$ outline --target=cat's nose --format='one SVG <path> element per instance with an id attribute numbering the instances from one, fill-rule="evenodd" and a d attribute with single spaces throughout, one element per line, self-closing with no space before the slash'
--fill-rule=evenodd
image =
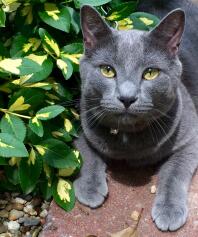
<path id="1" fill-rule="evenodd" d="M 129 96 L 121 96 L 117 98 L 124 104 L 125 108 L 129 108 L 131 104 L 132 104 L 139 98 L 137 96 L 133 96 L 127 97 Z"/>

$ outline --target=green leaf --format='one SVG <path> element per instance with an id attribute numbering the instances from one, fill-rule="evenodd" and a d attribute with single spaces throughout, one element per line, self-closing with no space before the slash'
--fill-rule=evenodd
<path id="1" fill-rule="evenodd" d="M 64 52 L 70 54 L 82 54 L 83 52 L 83 44 L 81 43 L 71 43 L 73 44 L 69 44 L 63 47 L 62 50 Z"/>
<path id="2" fill-rule="evenodd" d="M 27 159 L 22 159 L 19 164 L 19 178 L 21 187 L 24 193 L 27 194 L 31 193 L 33 191 L 37 184 L 37 182 L 41 173 L 42 167 L 42 160 L 38 157 L 36 157 L 35 162 L 34 164 L 30 163 Z"/>
<path id="3" fill-rule="evenodd" d="M 0 165 L 8 165 L 8 159 L 4 158 L 5 157 L 0 157 Z"/>
<path id="4" fill-rule="evenodd" d="M 24 88 L 22 89 L 21 89 L 15 93 L 14 93 L 9 102 L 9 106 L 13 104 L 18 98 L 22 96 L 24 99 L 24 104 L 28 104 L 32 106 L 30 108 L 34 110 L 38 107 L 42 106 L 42 101 L 44 101 L 45 95 L 43 92 L 43 90 L 34 88 Z"/>
<path id="5" fill-rule="evenodd" d="M 0 27 L 5 27 L 6 15 L 2 8 L 0 8 Z"/>
<path id="6" fill-rule="evenodd" d="M 37 135 L 40 137 L 43 137 L 44 132 L 43 130 L 43 126 L 40 120 L 38 120 L 35 116 L 33 119 L 29 120 L 29 126 L 32 131 Z"/>
<path id="7" fill-rule="evenodd" d="M 142 12 L 135 12 L 130 15 L 130 19 L 133 21 L 133 25 L 135 29 L 144 30 L 148 31 L 152 29 L 159 24 L 160 20 L 159 18 L 151 14 Z"/>
<path id="8" fill-rule="evenodd" d="M 63 75 L 66 80 L 67 80 L 71 77 L 73 72 L 73 68 L 71 63 L 69 59 L 63 57 L 66 57 L 63 55 L 61 55 L 61 59 L 57 59 L 56 63 L 58 68 L 61 70 Z"/>
<path id="9" fill-rule="evenodd" d="M 45 3 L 44 6 L 44 10 L 39 12 L 39 15 L 42 20 L 47 24 L 55 28 L 63 31 L 68 33 L 70 29 L 70 25 L 71 19 L 70 14 L 67 8 L 66 7 L 62 8 L 59 8 L 56 4 L 52 3 Z"/>
<path id="10" fill-rule="evenodd" d="M 15 137 L 21 141 L 23 141 L 25 137 L 26 133 L 26 128 L 22 120 L 18 117 L 14 115 L 8 114 L 5 114 L 1 120 L 0 127 L 2 132 L 4 133 L 8 133 L 15 136 Z"/>
<path id="11" fill-rule="evenodd" d="M 53 105 L 51 106 L 50 106 L 43 108 L 36 113 L 36 118 L 42 120 L 48 120 L 53 118 L 57 116 L 65 110 L 66 109 L 62 106 L 58 105 Z"/>
<path id="12" fill-rule="evenodd" d="M 61 178 L 60 178 L 54 183 L 53 188 L 53 197 L 57 204 L 65 210 L 68 211 L 72 210 L 75 204 L 75 195 L 73 186 L 71 182 L 67 180 L 65 180 Z"/>
<path id="13" fill-rule="evenodd" d="M 40 187 L 43 197 L 45 200 L 49 200 L 52 196 L 52 186 L 48 184 L 48 182 L 46 179 L 45 181 L 41 183 Z"/>
<path id="14" fill-rule="evenodd" d="M 63 142 L 56 139 L 49 139 L 42 142 L 35 146 L 37 150 L 43 158 L 48 165 L 57 168 L 67 168 L 72 167 L 74 168 L 78 166 L 78 159 L 77 159 L 74 151 L 68 146 Z"/>
<path id="15" fill-rule="evenodd" d="M 74 0 L 75 6 L 78 8 L 82 6 L 83 5 L 87 4 L 93 6 L 100 6 L 105 4 L 109 2 L 111 2 L 111 0 L 96 0 L 98 1 L 94 0 Z"/>
<path id="16" fill-rule="evenodd" d="M 44 49 L 47 53 L 51 55 L 51 54 L 55 54 L 58 58 L 60 55 L 60 51 L 59 47 L 57 43 L 52 37 L 45 29 L 41 28 L 39 30 L 39 34 L 42 40 L 43 45 Z"/>
<path id="17" fill-rule="evenodd" d="M 19 184 L 19 179 L 18 175 L 19 171 L 18 173 L 18 168 L 9 166 L 6 166 L 5 169 L 6 177 L 8 178 L 9 182 L 10 182 L 15 185 Z"/>
<path id="18" fill-rule="evenodd" d="M 129 1 L 131 2 L 123 3 L 117 6 L 109 11 L 107 16 L 106 19 L 110 21 L 117 21 L 123 19 L 127 17 L 133 12 L 134 12 L 137 6 L 137 1 Z"/>
<path id="19" fill-rule="evenodd" d="M 80 31 L 80 18 L 79 13 L 72 8 L 71 7 L 67 7 L 68 10 L 70 14 L 71 20 L 71 27 L 76 34 L 78 34 Z"/>
<path id="20" fill-rule="evenodd" d="M 41 66 L 41 70 L 38 72 L 34 73 L 27 79 L 25 83 L 33 83 L 41 81 L 47 78 L 51 73 L 53 68 L 53 63 L 52 61 L 49 57 L 45 60 L 44 61 Z"/>
<path id="21" fill-rule="evenodd" d="M 19 34 L 20 35 L 16 35 L 13 40 L 12 43 L 11 47 L 10 52 L 11 57 L 20 57 L 26 55 L 30 53 L 35 53 L 33 52 L 37 51 L 41 44 L 41 40 L 37 38 L 33 37 L 29 38 L 26 36 Z"/>
<path id="22" fill-rule="evenodd" d="M 28 155 L 28 153 L 23 143 L 17 139 L 13 136 L 9 134 L 5 133 L 0 133 L 0 156 L 5 157 L 27 157 Z"/>

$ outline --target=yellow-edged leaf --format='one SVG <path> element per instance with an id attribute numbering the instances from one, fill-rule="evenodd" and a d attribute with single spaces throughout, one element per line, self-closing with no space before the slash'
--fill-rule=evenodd
<path id="1" fill-rule="evenodd" d="M 41 156 L 43 156 L 46 152 L 44 147 L 40 145 L 35 145 L 35 147 Z"/>
<path id="2" fill-rule="evenodd" d="M 68 58 L 70 60 L 74 63 L 77 64 L 79 64 L 79 59 L 81 58 L 82 54 L 68 54 L 62 53 L 64 54 L 60 54 L 65 58 Z"/>
<path id="3" fill-rule="evenodd" d="M 64 119 L 64 126 L 66 131 L 69 132 L 71 131 L 73 126 L 72 125 L 72 124 L 69 119 Z"/>
<path id="4" fill-rule="evenodd" d="M 56 63 L 57 63 L 58 68 L 62 70 L 66 75 L 67 73 L 67 63 L 61 59 L 57 59 Z"/>
<path id="5" fill-rule="evenodd" d="M 29 54 L 31 55 L 26 56 L 26 58 L 31 59 L 33 61 L 34 61 L 40 65 L 42 65 L 45 60 L 47 59 L 47 55 L 43 55 L 41 56 L 33 54 Z"/>
<path id="6" fill-rule="evenodd" d="M 9 111 L 21 111 L 26 110 L 32 106 L 28 104 L 24 104 L 24 98 L 25 97 L 21 96 L 18 98 L 17 99 L 9 108 Z"/>
<path id="7" fill-rule="evenodd" d="M 50 46 L 50 48 L 54 50 L 55 53 L 59 58 L 60 54 L 60 50 L 58 44 L 52 39 L 50 39 L 46 34 L 44 37 L 44 42 L 45 40 L 46 44 Z M 46 51 L 46 48 L 45 49 Z M 48 51 L 49 53 L 49 50 Z"/>
<path id="8" fill-rule="evenodd" d="M 44 6 L 44 8 L 47 14 L 51 17 L 56 21 L 59 20 L 59 16 L 57 14 L 61 13 L 60 12 L 56 5 L 57 4 L 51 3 L 45 3 Z"/>
<path id="9" fill-rule="evenodd" d="M 57 186 L 57 193 L 60 199 L 61 200 L 65 202 L 70 202 L 70 198 L 69 191 L 70 190 L 72 189 L 71 185 L 66 181 L 62 179 L 59 179 Z"/>
<path id="10" fill-rule="evenodd" d="M 74 173 L 75 169 L 76 168 L 66 168 L 62 169 L 59 169 L 58 171 L 58 175 L 63 177 L 67 177 L 72 175 Z"/>
<path id="11" fill-rule="evenodd" d="M 120 30 L 129 30 L 133 28 L 133 23 L 131 19 L 130 18 L 126 18 L 117 22 L 118 24 L 117 29 Z"/>
<path id="12" fill-rule="evenodd" d="M 18 74 L 20 73 L 19 67 L 22 65 L 22 59 L 5 59 L 1 61 L 0 62 L 0 68 L 11 73 Z"/>
<path id="13" fill-rule="evenodd" d="M 26 16 L 25 24 L 31 24 L 33 20 L 32 6 L 28 4 L 29 5 L 24 6 L 24 7 L 21 11 L 21 15 L 24 16 Z"/>
<path id="14" fill-rule="evenodd" d="M 145 17 L 140 17 L 139 19 L 146 25 L 148 26 L 153 24 L 154 22 L 154 21 Z"/>
<path id="15" fill-rule="evenodd" d="M 31 165 L 31 164 L 34 165 L 35 163 L 36 158 L 36 154 L 33 148 L 32 148 L 30 152 L 29 159 L 28 160 L 28 164 Z"/>

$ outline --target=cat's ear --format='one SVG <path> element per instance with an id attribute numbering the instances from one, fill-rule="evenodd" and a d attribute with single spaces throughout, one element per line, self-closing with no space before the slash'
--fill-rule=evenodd
<path id="1" fill-rule="evenodd" d="M 99 14 L 95 9 L 88 5 L 84 5 L 81 9 L 81 25 L 83 36 L 85 48 L 91 49 L 92 48 L 98 43 L 98 41 L 108 36 L 111 34 L 111 30 L 109 26 L 107 25 Z"/>
<path id="2" fill-rule="evenodd" d="M 185 15 L 184 11 L 180 9 L 176 9 L 168 14 L 159 24 L 159 25 L 150 32 L 151 36 L 156 38 L 159 43 L 164 45 L 172 55 L 176 55 L 178 51 L 184 29 L 185 23 Z"/>

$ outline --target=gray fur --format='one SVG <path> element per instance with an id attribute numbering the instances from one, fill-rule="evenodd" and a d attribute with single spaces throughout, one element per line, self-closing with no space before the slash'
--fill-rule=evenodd
<path id="1" fill-rule="evenodd" d="M 77 198 L 80 202 L 93 208 L 99 207 L 103 203 L 108 191 L 106 180 L 106 159 L 123 159 L 134 166 L 149 165 L 165 160 L 160 170 L 157 195 L 152 210 L 152 217 L 158 228 L 164 231 L 173 231 L 179 229 L 187 220 L 187 194 L 191 179 L 198 165 L 198 120 L 196 108 L 198 108 L 196 99 L 198 67 L 193 68 L 189 66 L 188 74 L 183 69 L 181 61 L 186 63 L 185 68 L 193 61 L 193 65 L 198 62 L 198 49 L 191 55 L 186 51 L 196 45 L 189 45 L 191 35 L 184 34 L 184 40 L 181 47 L 181 56 L 177 57 L 177 48 L 182 32 L 184 21 L 183 12 L 179 10 L 174 13 L 174 24 L 167 23 L 163 26 L 164 20 L 159 27 L 151 32 L 143 32 L 135 30 L 119 32 L 110 28 L 98 19 L 99 15 L 89 7 L 82 8 L 83 29 L 85 44 L 85 53 L 80 64 L 80 68 L 82 83 L 81 94 L 81 120 L 83 131 L 76 144 L 84 159 L 84 163 L 78 178 L 74 183 Z M 176 7 L 181 6 L 187 7 L 186 2 L 183 6 L 181 1 L 166 1 L 168 6 L 162 4 L 158 7 L 159 1 L 153 0 L 151 5 L 145 0 L 141 6 L 141 10 L 153 12 L 159 12 L 161 17 Z M 160 77 L 152 81 L 146 81 L 142 79 L 142 73 L 148 67 L 161 68 Z M 99 66 L 106 64 L 113 66 L 117 71 L 116 79 L 107 79 L 101 75 Z M 128 108 L 127 113 L 125 107 L 119 99 L 121 97 L 138 96 L 137 100 Z M 170 42 L 177 29 L 179 37 Z M 118 129 L 118 134 L 111 134 L 111 129 Z M 172 15 L 164 21 L 170 21 Z M 187 15 L 187 19 L 194 15 Z"/>

